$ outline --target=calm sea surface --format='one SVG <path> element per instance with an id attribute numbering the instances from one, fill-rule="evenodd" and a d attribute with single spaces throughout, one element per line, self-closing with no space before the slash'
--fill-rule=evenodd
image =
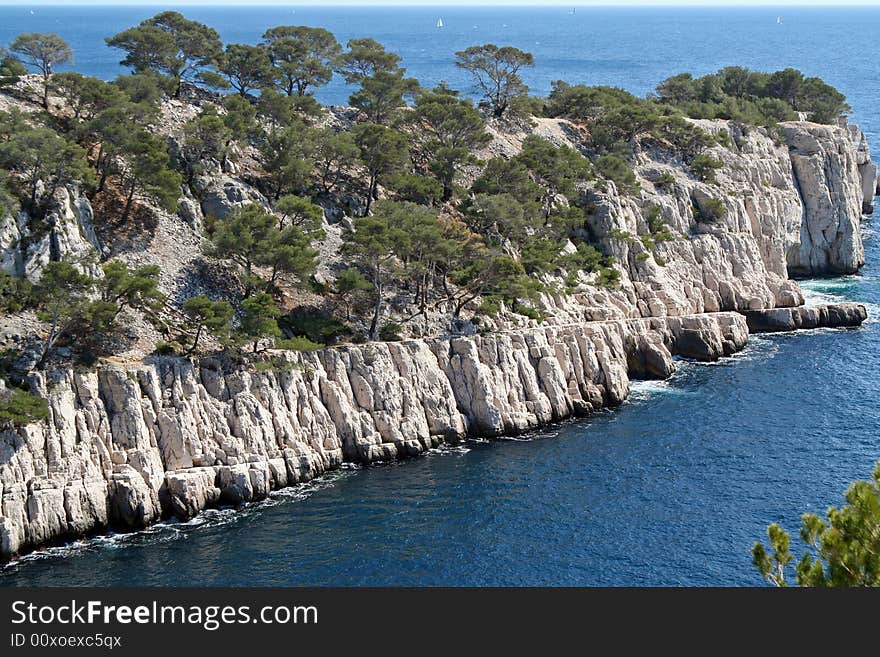
<path id="1" fill-rule="evenodd" d="M 748 585 L 760 583 L 750 563 L 749 546 L 773 520 L 795 530 L 801 513 L 839 503 L 848 481 L 867 477 L 880 454 L 880 247 L 869 219 L 864 223 L 868 264 L 861 275 L 805 282 L 811 301 L 854 299 L 868 303 L 872 319 L 862 328 L 752 338 L 744 353 L 711 366 L 683 362 L 670 382 L 634 384 L 632 396 L 622 408 L 516 440 L 465 444 L 399 464 L 346 469 L 241 511 L 209 511 L 188 524 L 166 523 L 136 534 L 103 537 L 37 553 L 0 570 L 0 585 L 664 585 Z M 410 73 L 427 85 L 443 80 L 468 91 L 470 83 L 453 65 L 454 51 L 480 42 L 511 44 L 533 52 L 538 66 L 525 77 L 536 93 L 547 93 L 551 80 L 617 85 L 643 95 L 667 76 L 686 70 L 701 74 L 732 64 L 770 70 L 791 66 L 822 77 L 845 92 L 876 151 L 880 148 L 880 9 L 630 9 L 506 8 L 188 8 L 186 15 L 214 26 L 226 41 L 255 41 L 268 26 L 301 23 L 331 29 L 340 40 L 369 35 L 401 54 Z M 76 70 L 110 79 L 119 73 L 118 54 L 104 46 L 102 39 L 155 13 L 159 9 L 95 7 L 0 7 L 0 45 L 23 31 L 56 31 L 76 49 Z M 344 103 L 349 91 L 336 82 L 318 93 L 324 103 Z"/>

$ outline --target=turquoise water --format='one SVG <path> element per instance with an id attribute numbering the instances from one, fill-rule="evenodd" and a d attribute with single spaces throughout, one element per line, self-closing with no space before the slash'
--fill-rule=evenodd
<path id="1" fill-rule="evenodd" d="M 744 353 L 710 366 L 680 361 L 678 373 L 667 382 L 635 383 L 631 399 L 618 410 L 514 440 L 467 443 L 403 463 L 345 469 L 246 509 L 211 511 L 189 523 L 165 523 L 142 533 L 104 537 L 40 552 L 0 570 L 0 585 L 576 585 L 750 585 L 760 583 L 750 563 L 749 546 L 773 520 L 794 530 L 801 514 L 838 503 L 848 481 L 868 476 L 880 452 L 880 247 L 869 218 L 865 223 L 868 264 L 861 275 L 804 282 L 811 301 L 852 299 L 868 303 L 872 319 L 861 328 L 753 337 Z M 283 19 L 332 27 L 340 37 L 369 34 L 398 48 L 411 72 L 424 80 L 455 79 L 450 52 L 470 43 L 493 40 L 532 48 L 540 65 L 530 82 L 541 91 L 552 78 L 619 84 L 639 92 L 682 68 L 703 72 L 734 62 L 765 69 L 793 65 L 826 78 L 846 92 L 874 146 L 879 147 L 878 78 L 880 10 L 784 10 L 782 27 L 774 23 L 781 10 L 579 10 L 573 18 L 564 10 L 335 10 L 242 10 L 191 8 L 186 14 L 210 22 L 228 37 L 243 38 Z M 33 19 L 22 8 L 0 8 L 0 42 L 21 29 L 82 29 L 82 44 L 152 13 L 142 8 L 87 10 L 39 10 Z M 109 51 L 77 46 L 96 74 L 113 74 Z M 449 27 L 440 38 L 433 27 L 439 14 Z M 341 89 L 327 89 L 324 100 L 337 103 Z"/>

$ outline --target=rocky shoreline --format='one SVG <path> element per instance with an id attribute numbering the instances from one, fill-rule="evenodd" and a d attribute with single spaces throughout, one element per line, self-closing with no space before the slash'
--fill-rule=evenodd
<path id="1" fill-rule="evenodd" d="M 215 358 L 196 364 L 181 358 L 157 358 L 136 367 L 105 366 L 95 371 L 61 371 L 33 377 L 32 386 L 49 400 L 50 420 L 3 436 L 0 476 L 0 556 L 5 560 L 46 543 L 114 528 L 137 530 L 170 515 L 186 519 L 211 506 L 257 501 L 272 491 L 309 480 L 346 462 L 366 463 L 414 456 L 439 445 L 472 436 L 504 436 L 620 404 L 628 395 L 630 378 L 666 378 L 675 371 L 674 356 L 710 361 L 740 351 L 747 343 L 750 325 L 760 330 L 789 330 L 792 321 L 809 328 L 814 316 L 824 326 L 854 326 L 866 317 L 864 305 L 842 304 L 829 306 L 608 321 L 546 327 L 447 340 L 433 339 L 330 348 L 311 353 L 277 352 L 272 371 L 225 370 Z"/>
<path id="2" fill-rule="evenodd" d="M 857 126 L 785 122 L 776 136 L 721 120 L 692 121 L 727 144 L 707 149 L 719 166 L 714 181 L 701 180 L 677 157 L 647 144 L 634 155 L 633 170 L 640 187 L 638 195 L 621 193 L 612 181 L 580 190 L 586 211 L 580 237 L 613 258 L 620 283 L 604 287 L 582 271 L 570 294 L 555 284 L 540 295 L 541 321 L 522 315 L 468 322 L 473 337 L 435 337 L 334 347 L 306 353 L 272 351 L 268 360 L 254 364 L 145 355 L 155 348 L 155 337 L 144 324 L 132 332 L 133 347 L 91 370 L 66 366 L 29 375 L 30 388 L 49 402 L 49 420 L 0 433 L 0 561 L 48 543 L 111 529 L 138 529 L 171 515 L 186 519 L 212 506 L 260 500 L 274 490 L 314 478 L 347 462 L 366 463 L 412 456 L 463 437 L 513 434 L 620 404 L 628 395 L 630 378 L 665 378 L 673 374 L 675 356 L 711 361 L 743 349 L 750 333 L 859 325 L 867 315 L 859 303 L 804 308 L 802 292 L 791 277 L 856 273 L 864 262 L 860 215 L 871 210 L 878 179 L 864 135 Z M 34 278 L 55 258 L 119 256 L 132 266 L 159 265 L 163 292 L 180 300 L 203 291 L 194 273 L 205 271 L 203 227 L 208 216 L 222 219 L 247 202 L 270 203 L 236 173 L 215 162 L 182 197 L 178 214 L 155 210 L 155 231 L 132 242 L 95 232 L 93 207 L 79 188 L 59 188 L 41 231 L 35 232 L 26 212 L 0 215 L 0 269 L 15 277 Z M 582 147 L 575 126 L 564 119 L 541 118 L 528 130 L 558 146 Z M 527 135 L 496 132 L 479 157 L 515 157 Z M 35 316 L 27 313 L 0 318 L 0 348 L 33 330 Z M 197 106 L 176 100 L 164 103 L 162 127 L 172 141 L 181 139 L 174 114 L 196 114 Z M 321 254 L 324 267 L 338 257 L 340 217 L 323 216 L 327 237 Z M 412 335 L 434 336 L 448 329 L 448 317 L 427 317 Z"/>

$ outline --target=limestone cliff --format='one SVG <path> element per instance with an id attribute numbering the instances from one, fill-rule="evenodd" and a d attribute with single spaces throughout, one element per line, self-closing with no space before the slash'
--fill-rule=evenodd
<path id="1" fill-rule="evenodd" d="M 760 129 L 744 129 L 727 121 L 696 121 L 705 131 L 726 134 L 730 145 L 714 147 L 707 152 L 722 165 L 712 182 L 695 179 L 680 160 L 663 151 L 647 149 L 637 155 L 635 171 L 642 190 L 637 196 L 622 195 L 611 183 L 606 190 L 586 192 L 592 209 L 585 228 L 591 238 L 598 238 L 621 265 L 621 289 L 615 293 L 588 287 L 573 297 L 548 297 L 545 302 L 559 321 L 579 321 L 623 317 L 641 317 L 796 306 L 804 302 L 793 276 L 854 273 L 865 262 L 860 229 L 862 211 L 868 210 L 878 178 L 861 130 L 854 126 L 830 126 L 802 122 L 782 123 L 784 140 L 777 141 Z M 673 236 L 651 247 L 638 238 L 651 235 L 647 216 L 656 211 Z M 723 206 L 723 215 L 708 221 L 699 217 L 713 199 Z"/>
<path id="2" fill-rule="evenodd" d="M 673 354 L 710 361 L 743 347 L 750 330 L 789 330 L 806 326 L 858 324 L 865 309 L 763 312 L 767 309 L 801 306 L 803 298 L 791 275 L 854 272 L 865 260 L 858 224 L 877 180 L 862 133 L 857 128 L 821 126 L 802 122 L 783 124 L 784 143 L 756 129 L 747 134 L 724 121 L 701 122 L 707 130 L 729 134 L 730 146 L 715 146 L 710 153 L 722 163 L 715 183 L 695 179 L 681 160 L 648 149 L 636 154 L 636 171 L 642 190 L 637 197 L 621 195 L 612 184 L 584 191 L 591 210 L 584 230 L 614 256 L 621 270 L 620 290 L 594 288 L 586 276 L 575 295 L 544 295 L 549 318 L 543 325 L 464 338 L 419 340 L 332 348 L 308 354 L 279 353 L 265 372 L 208 358 L 195 365 L 186 359 L 154 358 L 129 366 L 102 365 L 94 371 L 66 369 L 31 376 L 32 388 L 50 401 L 47 422 L 0 434 L 0 559 L 50 541 L 111 527 L 142 527 L 170 514 L 186 518 L 211 505 L 260 499 L 274 489 L 311 478 L 346 461 L 365 462 L 409 456 L 463 436 L 513 433 L 620 403 L 627 396 L 629 377 L 666 377 L 673 371 Z M 14 215 L 0 218 L 0 261 L 5 270 L 36 276 L 46 259 L 102 250 L 91 229 L 89 202 L 72 190 L 61 190 L 39 234 Z M 174 255 L 166 287 L 191 284 L 190 271 L 180 264 L 199 246 L 192 230 L 204 209 L 191 202 L 179 218 L 162 220 L 152 236 Z M 206 183 L 202 202 L 213 215 L 248 198 L 233 177 Z M 674 237 L 649 247 L 638 236 L 651 233 L 648 218 L 655 209 Z M 702 220 L 714 198 L 726 210 L 712 222 Z M 145 249 L 136 260 L 149 263 L 155 254 Z"/>
<path id="3" fill-rule="evenodd" d="M 25 277 L 32 281 L 38 280 L 46 264 L 51 261 L 66 258 L 76 261 L 91 257 L 97 262 L 102 250 L 93 225 L 93 211 L 88 199 L 77 187 L 58 189 L 52 198 L 48 200 L 45 217 L 36 221 L 23 211 L 0 213 L 0 271 L 19 277 Z M 92 274 L 97 274 L 99 269 L 95 266 Z"/>
<path id="4" fill-rule="evenodd" d="M 367 462 L 414 455 L 466 435 L 496 435 L 518 432 L 622 402 L 628 394 L 629 374 L 662 378 L 674 371 L 673 354 L 709 360 L 738 351 L 748 339 L 745 318 L 733 312 L 684 317 L 613 321 L 446 340 L 423 340 L 333 348 L 307 354 L 285 353 L 273 371 L 225 370 L 222 363 L 208 359 L 197 365 L 180 358 L 160 358 L 133 368 L 105 366 L 96 371 L 57 371 L 49 375 L 34 375 L 32 387 L 49 400 L 49 421 L 3 434 L 0 443 L 0 556 L 6 557 L 49 540 L 114 526 L 143 527 L 171 513 L 187 518 L 209 505 L 261 499 L 274 489 L 309 479 L 346 461 Z"/>

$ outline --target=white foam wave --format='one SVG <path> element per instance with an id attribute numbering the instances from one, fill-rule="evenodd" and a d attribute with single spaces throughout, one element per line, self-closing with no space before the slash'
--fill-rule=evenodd
<path id="1" fill-rule="evenodd" d="M 805 305 L 809 306 L 849 301 L 862 302 L 859 297 L 862 290 L 875 287 L 878 283 L 875 276 L 858 274 L 830 278 L 808 279 L 799 281 L 799 285 L 804 295 Z"/>
<path id="2" fill-rule="evenodd" d="M 354 475 L 357 468 L 348 467 L 340 469 L 307 482 L 271 492 L 267 499 L 234 507 L 225 507 L 206 509 L 190 520 L 182 521 L 174 518 L 156 523 L 146 528 L 133 532 L 119 533 L 112 531 L 87 538 L 77 539 L 60 545 L 43 547 L 19 557 L 0 567 L 0 571 L 12 569 L 25 562 L 66 557 L 81 553 L 102 549 L 116 550 L 132 544 L 144 542 L 159 544 L 184 539 L 193 531 L 203 531 L 238 522 L 261 511 L 283 503 L 301 501 L 320 491 L 331 487 L 342 478 Z"/>
<path id="3" fill-rule="evenodd" d="M 426 452 L 426 455 L 431 456 L 456 455 L 463 455 L 468 453 L 473 450 L 464 443 L 460 443 L 456 444 L 443 444 Z"/>
<path id="4" fill-rule="evenodd" d="M 675 389 L 671 378 L 666 380 L 630 380 L 629 401 L 638 401 L 645 400 L 660 394 L 687 394 L 687 392 Z"/>

